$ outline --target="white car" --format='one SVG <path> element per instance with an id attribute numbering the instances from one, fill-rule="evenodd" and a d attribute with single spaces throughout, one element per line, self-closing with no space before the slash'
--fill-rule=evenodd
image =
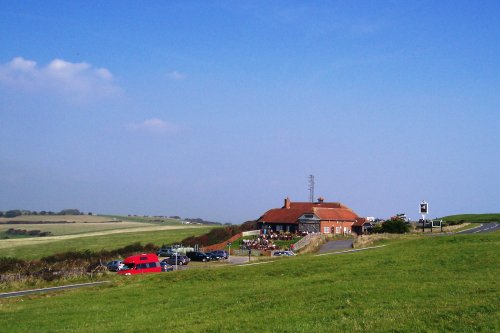
<path id="1" fill-rule="evenodd" d="M 296 254 L 292 251 L 276 251 L 278 252 L 274 252 L 273 256 L 295 256 Z"/>

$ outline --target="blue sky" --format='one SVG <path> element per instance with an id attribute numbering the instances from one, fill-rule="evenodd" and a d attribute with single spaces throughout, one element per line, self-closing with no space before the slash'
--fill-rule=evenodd
<path id="1" fill-rule="evenodd" d="M 418 219 L 418 203 L 424 199 L 430 204 L 431 217 L 451 214 L 498 212 L 500 195 L 500 3 L 496 1 L 171 1 L 46 1 L 0 1 L 0 209 L 60 210 L 68 207 L 100 213 L 175 215 L 238 223 L 259 217 L 267 209 L 280 206 L 287 195 L 294 201 L 308 201 L 308 174 L 316 176 L 316 196 L 346 204 L 362 216 L 386 217 L 403 212 Z"/>

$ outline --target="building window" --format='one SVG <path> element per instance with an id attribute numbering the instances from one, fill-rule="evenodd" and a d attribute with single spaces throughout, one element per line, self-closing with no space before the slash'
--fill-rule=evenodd
<path id="1" fill-rule="evenodd" d="M 335 233 L 339 234 L 340 232 L 341 227 L 340 229 L 340 227 L 336 227 L 336 232 Z"/>
<path id="2" fill-rule="evenodd" d="M 326 234 L 330 233 L 330 227 L 324 227 L 324 233 Z"/>
<path id="3" fill-rule="evenodd" d="M 315 216 L 312 214 L 306 214 L 305 213 L 304 218 L 309 219 L 311 219 Z"/>

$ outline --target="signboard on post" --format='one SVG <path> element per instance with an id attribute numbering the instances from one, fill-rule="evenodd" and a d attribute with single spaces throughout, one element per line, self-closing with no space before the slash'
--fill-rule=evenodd
<path id="1" fill-rule="evenodd" d="M 420 204 L 419 209 L 420 213 L 422 216 L 422 231 L 425 232 L 425 224 L 426 216 L 428 213 L 428 203 L 423 200 Z M 432 227 L 431 230 L 432 232 Z"/>
<path id="2" fill-rule="evenodd" d="M 432 225 L 433 229 L 435 227 L 439 228 L 437 227 L 441 227 L 442 223 L 442 220 L 438 219 L 434 219 L 433 221 L 432 219 Z"/>
<path id="3" fill-rule="evenodd" d="M 424 201 L 423 200 L 420 204 L 420 214 L 426 214 L 430 213 L 428 211 L 429 206 L 428 208 L 428 203 L 427 203 Z"/>

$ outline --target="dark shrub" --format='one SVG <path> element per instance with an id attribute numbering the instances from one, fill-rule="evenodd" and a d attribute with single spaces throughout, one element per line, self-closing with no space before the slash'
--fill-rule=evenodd
<path id="1" fill-rule="evenodd" d="M 410 228 L 409 224 L 408 224 L 404 221 L 399 219 L 396 219 L 392 220 L 388 220 L 382 223 L 382 232 L 389 233 L 405 233 L 409 232 Z"/>
<path id="2" fill-rule="evenodd" d="M 25 265 L 26 263 L 25 261 L 20 259 L 9 257 L 0 257 L 0 273 L 3 273 L 14 270 L 16 267 L 20 267 Z"/>

